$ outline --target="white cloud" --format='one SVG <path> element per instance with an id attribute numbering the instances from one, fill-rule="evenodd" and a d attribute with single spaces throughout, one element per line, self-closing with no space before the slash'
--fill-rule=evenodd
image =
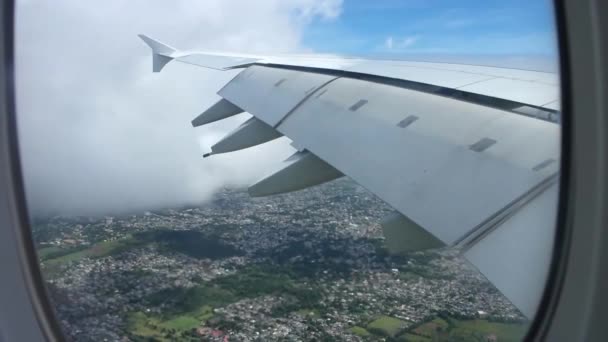
<path id="1" fill-rule="evenodd" d="M 291 0 L 283 2 L 289 6 L 297 6 L 297 13 L 303 20 L 310 21 L 316 17 L 327 20 L 336 19 L 341 13 L 343 0 Z"/>
<path id="2" fill-rule="evenodd" d="M 99 214 L 202 202 L 223 186 L 250 184 L 275 168 L 292 150 L 284 139 L 241 152 L 202 159 L 198 142 L 209 146 L 246 118 L 246 114 L 194 130 L 189 121 L 217 100 L 216 91 L 234 76 L 235 72 L 219 72 L 171 62 L 160 74 L 152 74 L 149 48 L 136 37 L 137 33 L 144 33 L 176 47 L 259 52 L 295 52 L 304 50 L 300 42 L 305 26 L 315 18 L 330 19 L 340 15 L 340 0 L 259 1 L 193 0 L 108 0 L 96 3 L 66 0 L 62 1 L 24 1 L 17 3 L 16 36 L 17 105 L 21 153 L 29 206 L 36 213 Z"/>
<path id="3" fill-rule="evenodd" d="M 392 50 L 403 50 L 408 48 L 415 44 L 419 39 L 420 37 L 416 35 L 411 35 L 413 36 L 407 36 L 403 38 L 397 39 L 393 38 L 393 36 L 390 36 L 386 38 L 384 45 L 385 49 Z"/>
<path id="4" fill-rule="evenodd" d="M 402 48 L 407 48 L 412 46 L 413 45 L 419 40 L 419 36 L 408 36 L 410 37 L 406 37 L 402 40 L 401 45 Z"/>
<path id="5" fill-rule="evenodd" d="M 394 43 L 393 37 L 391 36 L 390 36 L 386 38 L 385 43 L 385 47 L 390 50 L 393 49 Z"/>

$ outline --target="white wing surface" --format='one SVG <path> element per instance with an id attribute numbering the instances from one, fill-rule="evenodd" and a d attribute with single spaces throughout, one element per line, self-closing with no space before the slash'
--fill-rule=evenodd
<path id="1" fill-rule="evenodd" d="M 198 126 L 246 111 L 254 116 L 211 148 L 213 154 L 230 152 L 287 136 L 300 151 L 285 162 L 285 167 L 249 188 L 251 196 L 263 196 L 306 188 L 346 175 L 391 205 L 397 212 L 384 220 L 385 235 L 401 232 L 413 240 L 400 242 L 404 251 L 447 246 L 455 246 L 528 317 L 533 316 L 543 291 L 553 244 L 560 158 L 559 93 L 559 77 L 550 73 L 470 65 L 397 61 L 378 61 L 327 56 L 268 56 L 191 52 L 182 52 L 145 36 L 140 36 L 153 50 L 153 71 L 159 71 L 171 60 L 219 70 L 242 69 L 240 73 L 218 92 L 223 99 L 192 121 Z"/>

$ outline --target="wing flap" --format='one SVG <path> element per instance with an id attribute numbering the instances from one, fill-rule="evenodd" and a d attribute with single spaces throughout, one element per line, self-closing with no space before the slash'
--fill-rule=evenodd
<path id="1" fill-rule="evenodd" d="M 226 153 L 239 150 L 261 144 L 281 137 L 282 135 L 270 126 L 255 117 L 252 117 L 236 129 L 214 145 L 212 147 L 212 154 Z"/>
<path id="2" fill-rule="evenodd" d="M 556 221 L 557 201 L 559 187 L 556 180 L 543 192 L 518 211 L 480 241 L 464 252 L 465 257 L 472 263 L 506 296 L 519 308 L 524 315 L 530 318 L 534 316 L 543 293 L 551 259 Z"/>
<path id="3" fill-rule="evenodd" d="M 225 99 L 222 99 L 191 121 L 193 127 L 197 127 L 220 120 L 239 114 L 244 112 L 244 110 L 231 103 Z"/>
<path id="4" fill-rule="evenodd" d="M 384 218 L 381 223 L 385 239 L 385 243 L 389 251 L 394 254 L 399 254 L 409 252 L 445 247 L 445 245 L 426 230 L 399 212 L 396 212 Z"/>
<path id="5" fill-rule="evenodd" d="M 302 189 L 330 181 L 343 176 L 342 173 L 313 154 L 307 151 L 294 153 L 294 155 L 286 160 L 287 165 L 280 170 L 249 187 L 248 191 L 251 196 L 258 197 L 273 195 Z"/>

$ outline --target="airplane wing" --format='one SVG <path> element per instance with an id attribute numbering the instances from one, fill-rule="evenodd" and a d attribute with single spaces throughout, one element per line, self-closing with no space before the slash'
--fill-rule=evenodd
<path id="1" fill-rule="evenodd" d="M 264 196 L 302 189 L 344 176 L 349 177 L 385 201 L 396 210 L 382 222 L 388 246 L 405 252 L 447 246 L 455 247 L 528 317 L 533 317 L 543 292 L 551 257 L 556 219 L 560 157 L 559 77 L 551 73 L 471 65 L 362 59 L 331 56 L 269 56 L 204 52 L 182 52 L 146 36 L 139 35 L 153 49 L 153 71 L 158 72 L 171 60 L 219 70 L 242 69 L 239 73 L 217 93 L 223 98 L 191 122 L 196 127 L 247 111 L 254 116 L 213 146 L 209 155 L 235 151 L 285 136 L 292 140 L 297 152 L 284 162 L 286 166 L 248 188 L 251 196 Z"/>

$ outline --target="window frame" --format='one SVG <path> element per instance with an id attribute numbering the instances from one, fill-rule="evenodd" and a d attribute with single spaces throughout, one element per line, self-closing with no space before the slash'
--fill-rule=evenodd
<path id="1" fill-rule="evenodd" d="M 562 111 L 569 114 L 562 116 L 562 165 L 557 234 L 549 279 L 539 310 L 527 335 L 527 340 L 571 341 L 576 340 L 599 340 L 607 336 L 602 318 L 608 316 L 608 293 L 602 292 L 608 285 L 608 273 L 601 267 L 608 264 L 608 234 L 604 233 L 604 227 L 608 227 L 608 181 L 603 180 L 608 173 L 608 119 L 605 112 L 608 107 L 608 68 L 601 63 L 608 57 L 608 2 L 600 0 L 557 0 L 555 4 L 557 28 L 559 36 L 560 64 L 562 83 Z M 0 40 L 0 198 L 0 253 L 2 257 L 0 297 L 0 340 L 15 341 L 58 341 L 64 339 L 50 302 L 47 296 L 34 247 L 25 198 L 19 155 L 15 113 L 13 36 L 14 30 L 14 1 L 6 0 L 0 6 L 0 24 L 3 30 Z"/>

